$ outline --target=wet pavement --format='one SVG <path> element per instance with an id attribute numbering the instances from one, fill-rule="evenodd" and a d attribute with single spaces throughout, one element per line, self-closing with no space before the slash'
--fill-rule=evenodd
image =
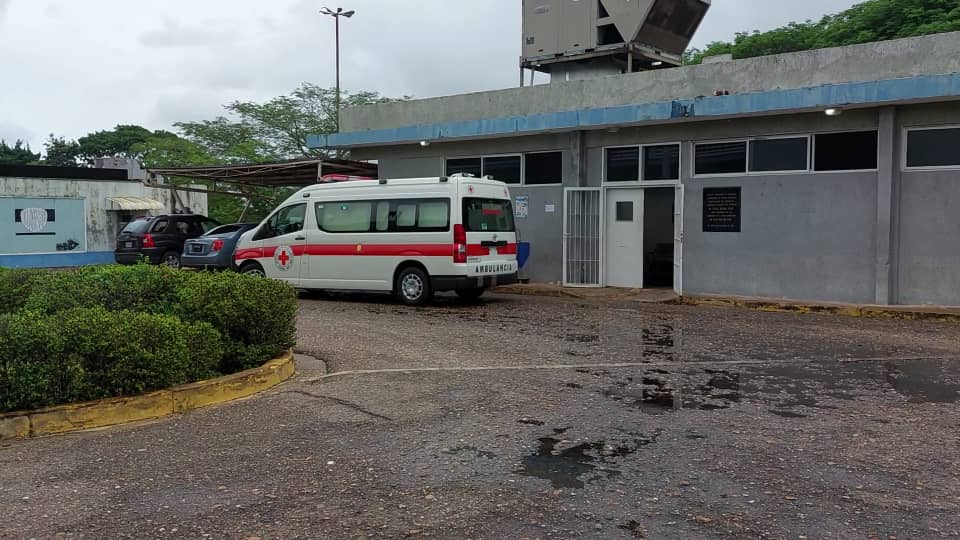
<path id="1" fill-rule="evenodd" d="M 0 446 L 0 538 L 844 538 L 960 538 L 960 326 L 949 323 L 852 319 L 685 306 L 627 304 L 504 296 L 473 306 L 446 299 L 431 309 L 406 308 L 373 296 L 301 301 L 299 350 L 327 361 L 331 377 L 305 362 L 297 379 L 256 398 L 162 421 Z"/>

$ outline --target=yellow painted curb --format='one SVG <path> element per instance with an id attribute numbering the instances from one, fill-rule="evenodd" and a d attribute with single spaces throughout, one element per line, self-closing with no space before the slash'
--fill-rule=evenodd
<path id="1" fill-rule="evenodd" d="M 70 404 L 32 411 L 19 412 L 0 415 L 0 440 L 17 439 L 57 434 L 159 418 L 251 396 L 271 388 L 289 379 L 295 372 L 294 352 L 289 351 L 281 357 L 273 360 L 260 367 L 239 373 L 138 396 L 115 398 L 76 404 Z"/>
<path id="2" fill-rule="evenodd" d="M 722 297 L 702 296 L 685 296 L 680 299 L 680 303 L 687 305 L 699 306 L 736 307 L 768 312 L 811 314 L 830 314 L 848 317 L 897 319 L 906 320 L 930 320 L 960 322 L 960 313 L 934 309 L 927 310 L 893 306 L 866 306 L 846 304 L 828 304 Z"/>

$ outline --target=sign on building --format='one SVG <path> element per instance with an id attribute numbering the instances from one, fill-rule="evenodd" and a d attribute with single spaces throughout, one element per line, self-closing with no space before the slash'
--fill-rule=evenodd
<path id="1" fill-rule="evenodd" d="M 0 197 L 0 254 L 46 254 L 62 252 L 86 252 L 86 224 L 85 203 L 84 199 L 68 198 L 34 198 Z"/>
<path id="2" fill-rule="evenodd" d="M 742 187 L 724 187 L 720 188 L 703 188 L 703 232 L 741 232 L 742 200 Z"/>
<path id="3" fill-rule="evenodd" d="M 515 217 L 519 219 L 527 219 L 529 214 L 529 196 L 519 196 L 515 198 L 515 202 L 514 206 L 515 210 Z"/>

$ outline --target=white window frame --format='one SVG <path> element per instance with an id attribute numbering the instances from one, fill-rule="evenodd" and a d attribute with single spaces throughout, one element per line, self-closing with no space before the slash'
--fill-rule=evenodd
<path id="1" fill-rule="evenodd" d="M 914 131 L 954 130 L 960 130 L 960 124 L 950 124 L 946 125 L 936 125 L 910 126 L 902 128 L 901 147 L 901 170 L 905 172 L 924 171 L 941 171 L 960 170 L 960 163 L 953 165 L 931 166 L 920 166 L 912 167 L 908 165 L 909 138 L 909 134 Z"/>
<path id="2" fill-rule="evenodd" d="M 880 161 L 880 146 L 879 142 L 880 130 L 878 126 L 873 128 L 846 129 L 842 130 L 824 131 L 814 132 L 810 134 L 811 140 L 811 149 L 810 174 L 818 175 L 829 174 L 859 173 L 872 172 L 878 172 Z M 829 135 L 836 134 L 865 132 L 872 131 L 876 133 L 877 137 L 877 167 L 868 169 L 849 169 L 839 170 L 817 171 L 815 167 L 816 152 L 815 149 L 817 135 Z"/>
<path id="3" fill-rule="evenodd" d="M 520 158 L 520 183 L 508 183 L 507 185 L 513 187 L 521 187 L 534 189 L 544 187 L 554 187 L 564 185 L 562 176 L 557 182 L 546 184 L 527 184 L 525 176 L 526 174 L 526 155 L 533 154 L 560 153 L 563 160 L 563 150 L 539 150 L 529 152 L 511 153 L 468 155 L 452 155 L 443 157 L 443 168 L 442 175 L 446 175 L 448 161 L 462 159 L 479 159 L 481 164 L 481 177 L 486 176 L 484 161 L 489 158 L 516 157 Z"/>
<path id="4" fill-rule="evenodd" d="M 681 182 L 684 157 L 684 145 L 679 141 L 669 141 L 663 142 L 621 145 L 611 145 L 601 147 L 601 186 L 605 188 L 630 187 L 644 186 L 657 187 L 675 186 Z M 649 147 L 659 147 L 662 146 L 675 146 L 679 147 L 678 177 L 674 179 L 649 181 L 644 179 L 644 163 L 645 149 Z M 639 153 L 638 174 L 639 181 L 607 181 L 607 151 L 611 149 L 623 149 L 625 148 L 637 148 Z"/>
<path id="5" fill-rule="evenodd" d="M 813 172 L 813 134 L 797 133 L 793 134 L 786 134 L 766 136 L 754 136 L 742 138 L 718 139 L 692 141 L 692 150 L 690 159 L 691 177 L 697 179 L 743 177 L 748 176 L 776 176 L 802 174 L 809 174 Z M 751 143 L 755 141 L 790 139 L 802 139 L 807 138 L 807 164 L 806 169 L 800 169 L 769 171 L 750 171 L 752 152 Z M 725 173 L 715 173 L 697 174 L 696 169 L 697 146 L 703 145 L 729 143 L 737 143 L 746 142 L 746 151 L 745 172 Z"/>

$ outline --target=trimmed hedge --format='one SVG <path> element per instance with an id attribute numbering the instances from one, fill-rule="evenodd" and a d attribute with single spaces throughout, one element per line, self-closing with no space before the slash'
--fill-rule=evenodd
<path id="1" fill-rule="evenodd" d="M 293 346 L 295 337 L 296 293 L 285 283 L 231 273 L 183 272 L 164 267 L 141 265 L 129 267 L 95 267 L 61 272 L 0 270 L 0 369 L 0 412 L 18 410 L 147 392 L 256 367 Z"/>

